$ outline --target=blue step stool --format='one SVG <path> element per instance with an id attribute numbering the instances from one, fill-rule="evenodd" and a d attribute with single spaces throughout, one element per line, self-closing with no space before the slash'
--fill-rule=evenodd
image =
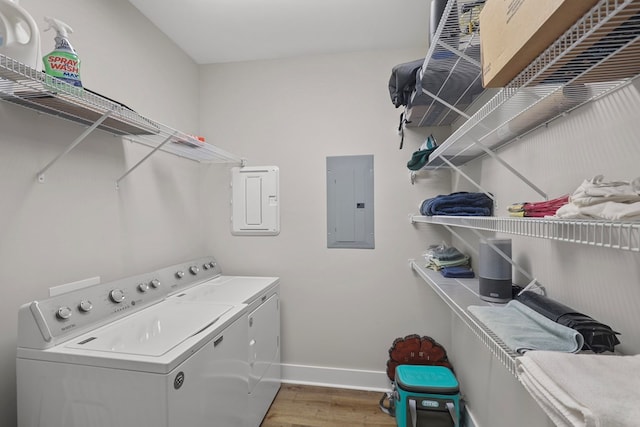
<path id="1" fill-rule="evenodd" d="M 396 369 L 395 377 L 396 389 L 396 403 L 395 416 L 398 427 L 460 427 L 460 397 L 458 381 L 452 371 L 446 367 L 425 365 L 399 365 Z"/>

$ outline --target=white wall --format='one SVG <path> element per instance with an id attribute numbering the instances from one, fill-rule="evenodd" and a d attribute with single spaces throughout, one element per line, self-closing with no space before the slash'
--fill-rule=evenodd
<path id="1" fill-rule="evenodd" d="M 100 131 L 96 132 L 49 170 L 44 185 L 36 181 L 36 173 L 84 131 L 84 127 L 2 102 L 0 107 L 0 290 L 3 296 L 3 308 L 0 317 L 0 426 L 16 426 L 15 369 L 17 310 L 21 304 L 48 297 L 48 287 L 97 275 L 108 280 L 147 271 L 205 253 L 207 237 L 201 233 L 200 196 L 203 168 L 195 163 L 159 152 L 122 182 L 118 192 L 114 181 L 149 151 L 148 147 L 127 142 Z M 148 117 L 189 132 L 197 132 L 198 67 L 192 61 L 124 0 L 55 1 L 21 0 L 21 4 L 44 29 L 43 15 L 57 16 L 73 27 L 72 42 L 83 62 L 82 77 L 86 87 L 125 104 Z M 53 48 L 53 33 L 42 33 L 44 52 Z"/>
<path id="2" fill-rule="evenodd" d="M 386 386 L 384 373 L 389 348 L 394 338 L 412 333 L 431 335 L 440 340 L 448 339 L 448 312 L 426 284 L 412 275 L 407 259 L 418 257 L 429 243 L 440 241 L 448 236 L 438 229 L 416 231 L 407 220 L 423 199 L 450 191 L 450 174 L 445 172 L 422 177 L 422 187 L 410 185 L 406 162 L 428 133 L 428 128 L 409 133 L 403 150 L 398 150 L 399 138 L 395 132 L 400 112 L 391 103 L 387 88 L 392 66 L 425 55 L 420 51 L 379 51 L 374 52 L 204 66 L 201 72 L 201 130 L 208 139 L 249 159 L 249 165 L 276 165 L 280 167 L 281 233 L 275 237 L 231 236 L 228 222 L 211 222 L 210 250 L 219 258 L 226 274 L 252 273 L 280 276 L 282 281 L 282 357 L 286 379 L 339 384 L 350 381 L 340 369 L 374 371 L 372 375 L 363 375 L 375 386 Z M 375 175 L 375 249 L 327 249 L 326 228 L 326 156 L 373 154 Z M 229 186 L 212 188 L 211 216 L 229 218 Z M 211 178 L 210 183 L 229 180 L 225 171 L 225 178 Z M 316 369 L 324 373 L 319 380 L 315 375 Z M 448 129 L 438 129 L 439 137 Z"/>

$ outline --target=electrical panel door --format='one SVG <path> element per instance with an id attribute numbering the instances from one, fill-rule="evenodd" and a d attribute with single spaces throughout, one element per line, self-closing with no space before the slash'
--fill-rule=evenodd
<path id="1" fill-rule="evenodd" d="M 327 248 L 359 248 L 374 249 L 374 219 L 373 200 L 374 184 L 373 155 L 361 155 L 357 156 L 345 156 L 327 157 Z"/>
<path id="2" fill-rule="evenodd" d="M 265 166 L 261 167 L 232 167 L 232 235 L 278 235 L 280 230 L 279 211 L 279 168 L 275 166 Z"/>

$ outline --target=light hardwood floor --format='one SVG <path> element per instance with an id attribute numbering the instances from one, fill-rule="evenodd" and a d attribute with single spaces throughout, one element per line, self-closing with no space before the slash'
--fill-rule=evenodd
<path id="1" fill-rule="evenodd" d="M 396 426 L 395 418 L 383 413 L 379 408 L 379 401 L 383 394 L 382 392 L 375 392 L 285 384 L 282 384 L 281 388 L 260 427 L 340 427 L 344 426 L 391 427 Z"/>

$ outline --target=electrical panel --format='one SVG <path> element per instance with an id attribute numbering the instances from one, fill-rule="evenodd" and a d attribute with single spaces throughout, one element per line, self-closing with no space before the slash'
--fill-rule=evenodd
<path id="1" fill-rule="evenodd" d="M 373 204 L 374 182 L 373 155 L 358 155 L 354 156 L 343 156 L 327 157 L 327 248 L 353 248 L 374 249 L 374 208 Z"/>

